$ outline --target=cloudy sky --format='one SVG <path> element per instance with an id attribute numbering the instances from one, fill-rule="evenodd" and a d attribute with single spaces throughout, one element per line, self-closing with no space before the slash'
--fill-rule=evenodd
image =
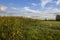
<path id="1" fill-rule="evenodd" d="M 55 19 L 56 14 L 59 14 L 60 12 L 60 0 L 0 0 L 0 15 L 9 15 L 22 16 L 36 18 L 43 19 L 47 18 L 48 19 Z"/>

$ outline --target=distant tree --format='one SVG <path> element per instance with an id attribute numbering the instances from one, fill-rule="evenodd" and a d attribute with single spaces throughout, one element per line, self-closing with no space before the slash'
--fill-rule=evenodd
<path id="1" fill-rule="evenodd" d="M 47 18 L 45 18 L 45 21 L 47 21 Z"/>
<path id="2" fill-rule="evenodd" d="M 56 15 L 56 21 L 60 21 L 60 15 Z"/>

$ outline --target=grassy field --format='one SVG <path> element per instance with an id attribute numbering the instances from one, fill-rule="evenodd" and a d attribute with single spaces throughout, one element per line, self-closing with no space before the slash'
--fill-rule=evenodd
<path id="1" fill-rule="evenodd" d="M 35 19 L 28 18 L 18 17 L 0 17 L 0 40 L 60 40 L 60 22 L 58 21 L 43 21 Z"/>

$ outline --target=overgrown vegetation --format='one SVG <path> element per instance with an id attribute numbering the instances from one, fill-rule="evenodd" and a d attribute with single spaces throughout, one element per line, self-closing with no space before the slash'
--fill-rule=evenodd
<path id="1" fill-rule="evenodd" d="M 60 22 L 56 21 L 42 21 L 35 19 L 26 18 L 20 17 L 0 17 L 0 40 L 60 40 Z"/>

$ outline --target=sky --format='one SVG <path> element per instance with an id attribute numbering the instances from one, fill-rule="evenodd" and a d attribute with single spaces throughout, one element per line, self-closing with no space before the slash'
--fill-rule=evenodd
<path id="1" fill-rule="evenodd" d="M 6 15 L 7 16 L 21 16 L 33 18 L 44 19 L 55 19 L 56 15 L 60 13 L 60 0 L 0 0 L 0 15 L 2 16 Z"/>

